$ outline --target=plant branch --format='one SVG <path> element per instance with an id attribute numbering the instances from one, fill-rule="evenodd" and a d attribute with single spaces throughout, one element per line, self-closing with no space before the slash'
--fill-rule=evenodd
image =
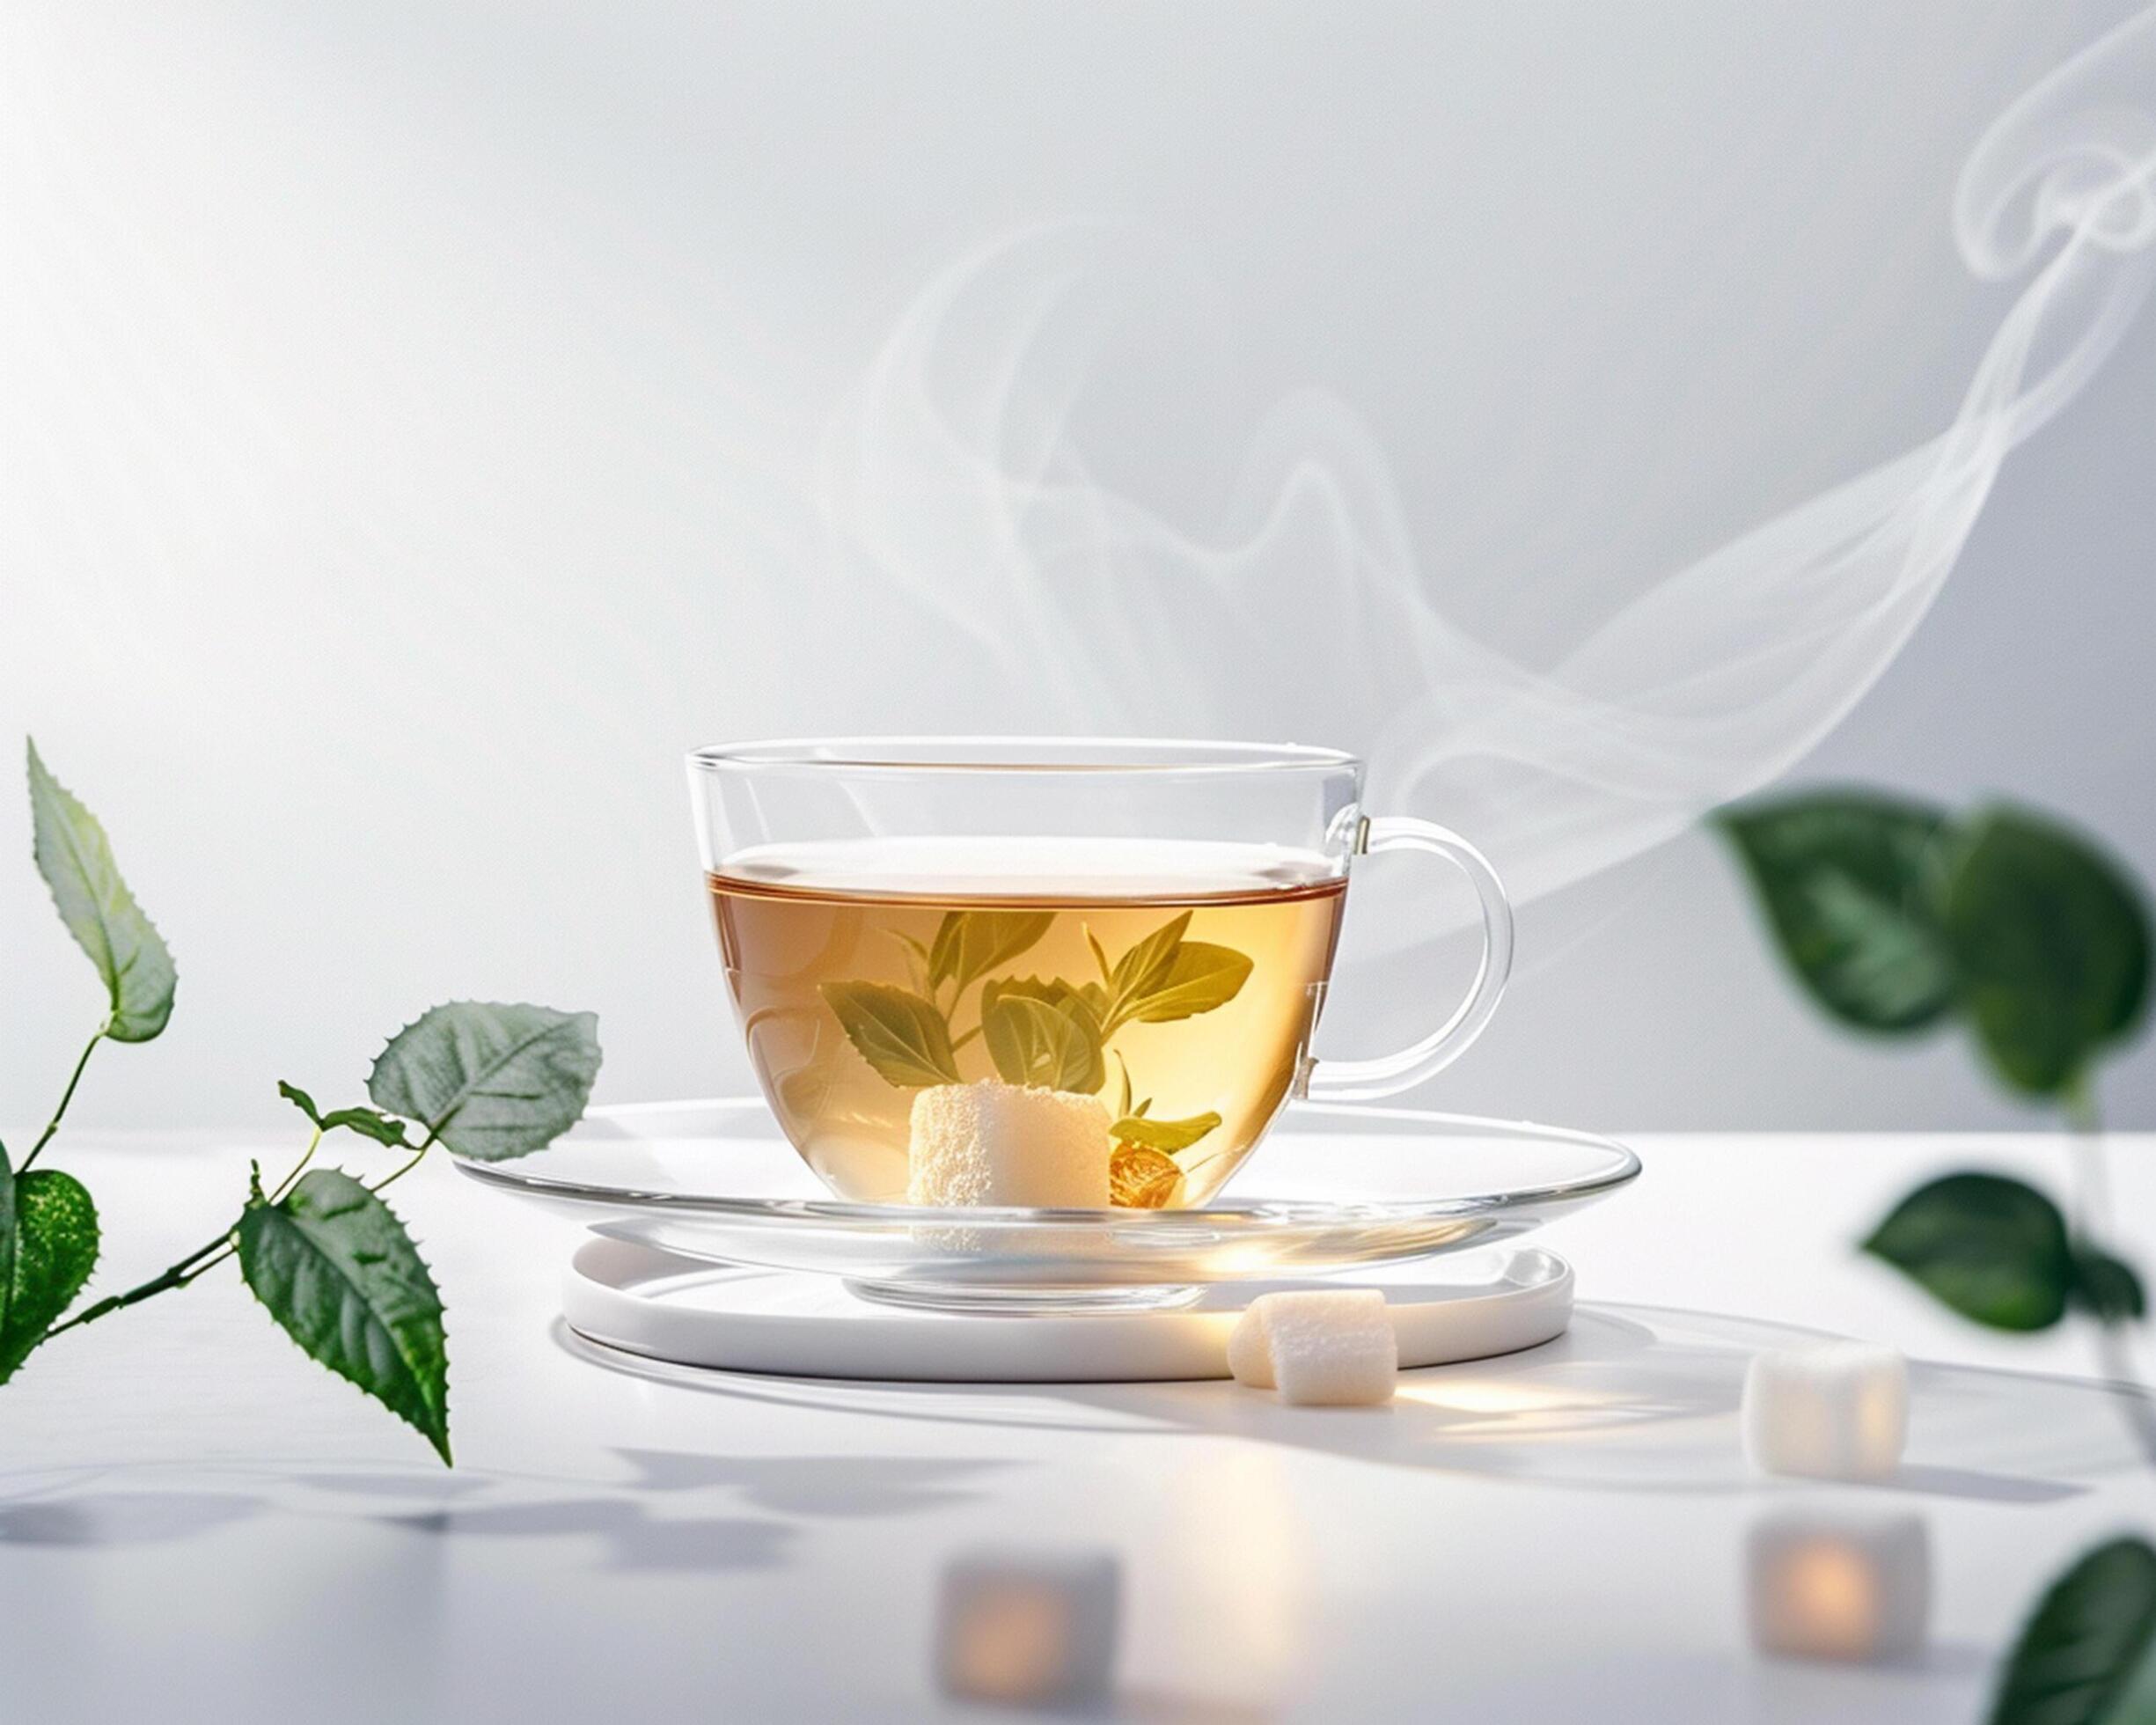
<path id="1" fill-rule="evenodd" d="M 312 1161 L 323 1139 L 325 1130 L 318 1125 L 314 1129 L 305 1151 L 297 1164 L 269 1194 L 266 1201 L 273 1204 L 280 1200 L 286 1194 Z"/>
<path id="2" fill-rule="evenodd" d="M 372 1193 L 378 1193 L 416 1166 L 436 1140 L 436 1128 L 430 1129 L 412 1156 L 370 1188 Z"/>
<path id="3" fill-rule="evenodd" d="M 111 1023 L 107 1019 L 92 1037 L 78 1058 L 54 1113 L 17 1172 L 26 1171 L 57 1132 L 92 1053 L 109 1031 Z"/>
<path id="4" fill-rule="evenodd" d="M 165 1291 L 183 1287 L 232 1254 L 231 1230 L 227 1231 L 151 1279 L 128 1290 L 97 1302 L 80 1313 L 48 1329 L 40 1340 L 40 1345 L 71 1329 L 91 1323 Z"/>
<path id="5" fill-rule="evenodd" d="M 77 1314 L 46 1330 L 40 1345 L 71 1330 L 169 1290 L 182 1288 L 236 1253 L 237 1222 L 221 1234 L 149 1280 L 119 1294 L 101 1299 Z M 278 1184 L 268 1201 L 274 1202 L 289 1190 L 313 1156 L 324 1134 L 318 1127 L 298 1162 Z"/>

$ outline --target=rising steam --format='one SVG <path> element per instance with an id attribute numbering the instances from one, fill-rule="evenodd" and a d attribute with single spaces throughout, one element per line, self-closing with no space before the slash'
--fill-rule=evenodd
<path id="1" fill-rule="evenodd" d="M 1278 403 L 1250 449 L 1240 503 L 1217 538 L 1201 540 L 1089 473 L 1070 423 L 1092 347 L 1070 316 L 1111 301 L 1099 232 L 1067 227 L 1029 231 L 982 250 L 941 275 L 906 312 L 827 442 L 823 501 L 837 547 L 964 634 L 1031 700 L 1044 729 L 1271 735 L 1288 715 L 1307 741 L 1340 741 L 1369 753 L 1376 802 L 1437 816 L 1477 837 L 1523 899 L 1547 893 L 1668 840 L 1713 805 L 1769 783 L 1815 747 L 1892 663 L 1942 588 L 2011 449 L 2066 406 L 2116 344 L 2148 289 L 2156 231 L 2156 11 L 2132 20 L 2059 68 L 1994 122 L 1962 169 L 1954 209 L 1960 253 L 1979 279 L 2030 278 L 1984 353 L 1953 422 L 1928 442 L 1842 483 L 1661 580 L 1541 669 L 1497 650 L 1449 618 L 1420 574 L 1382 456 L 1342 404 L 1316 391 Z"/>

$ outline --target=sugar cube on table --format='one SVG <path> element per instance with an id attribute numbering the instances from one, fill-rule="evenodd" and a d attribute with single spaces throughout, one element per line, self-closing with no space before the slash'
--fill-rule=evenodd
<path id="1" fill-rule="evenodd" d="M 944 1692 L 952 1698 L 1028 1707 L 1070 1707 L 1099 1702 L 1112 1690 L 1120 1611 L 1120 1565 L 1111 1552 L 983 1550 L 959 1554 L 946 1566 L 942 1579 L 936 1648 L 938 1679 Z"/>
<path id="2" fill-rule="evenodd" d="M 1757 1468 L 1771 1473 L 1847 1479 L 1878 1479 L 1892 1472 L 1902 1459 L 1907 1432 L 1909 1387 L 1907 1361 L 1892 1348 L 1862 1342 L 1838 1341 L 1762 1352 L 1751 1360 L 1742 1395 L 1742 1428 L 1745 1451 Z"/>
<path id="3" fill-rule="evenodd" d="M 1925 1639 L 1931 1594 L 1930 1547 L 1925 1523 L 1913 1513 L 1873 1516 L 1791 1513 L 1765 1517 L 1752 1527 L 1747 1541 L 1748 1604 L 1751 1638 L 1758 1650 L 1773 1655 L 1850 1661 L 1893 1658 L 1917 1652 Z"/>
<path id="4" fill-rule="evenodd" d="M 1283 1400 L 1301 1406 L 1376 1405 L 1391 1399 L 1398 1374 L 1397 1339 L 1382 1291 L 1372 1288 L 1288 1290 L 1260 1296 L 1243 1313 L 1228 1339 L 1228 1364 L 1237 1382 L 1254 1387 L 1277 1387 Z"/>
<path id="5" fill-rule="evenodd" d="M 985 1081 L 922 1089 L 913 1104 L 910 1129 L 908 1201 L 917 1205 L 955 1207 L 1106 1208 L 1109 1204 L 1110 1120 L 1103 1105 L 1092 1097 Z"/>

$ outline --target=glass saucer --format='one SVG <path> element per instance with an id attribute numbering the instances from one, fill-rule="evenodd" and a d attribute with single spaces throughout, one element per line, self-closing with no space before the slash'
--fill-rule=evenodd
<path id="1" fill-rule="evenodd" d="M 1243 1171 L 1250 1189 L 1191 1210 L 933 1208 L 833 1201 L 796 1154 L 759 1098 L 599 1107 L 550 1149 L 511 1163 L 456 1162 L 461 1172 L 482 1185 L 578 1216 L 596 1233 L 711 1263 L 837 1274 L 862 1296 L 894 1303 L 972 1310 L 1124 1310 L 1189 1303 L 1205 1284 L 1308 1276 L 1405 1262 L 1511 1239 L 1621 1188 L 1639 1174 L 1639 1159 L 1614 1141 L 1577 1131 L 1404 1109 L 1294 1103 L 1287 1108 Z"/>

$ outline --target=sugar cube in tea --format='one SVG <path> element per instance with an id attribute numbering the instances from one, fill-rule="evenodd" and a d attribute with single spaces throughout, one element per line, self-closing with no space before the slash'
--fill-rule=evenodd
<path id="1" fill-rule="evenodd" d="M 926 1088 L 917 1091 L 912 1105 L 907 1198 L 912 1204 L 943 1207 L 1105 1208 L 1109 1202 L 1110 1120 L 1102 1104 L 1089 1096 L 987 1081 Z"/>

